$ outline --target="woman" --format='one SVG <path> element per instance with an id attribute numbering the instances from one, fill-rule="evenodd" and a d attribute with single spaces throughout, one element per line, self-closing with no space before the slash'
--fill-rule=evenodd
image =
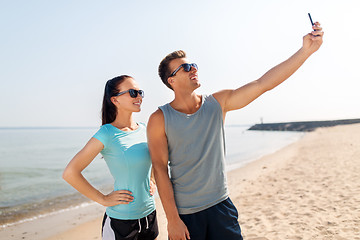
<path id="1" fill-rule="evenodd" d="M 155 206 L 153 195 L 155 187 L 152 179 L 150 182 L 151 168 L 151 161 L 146 140 L 146 125 L 137 123 L 133 120 L 132 113 L 141 111 L 141 105 L 144 93 L 138 86 L 134 79 L 130 76 L 122 75 L 106 82 L 102 108 L 102 125 L 100 129 L 89 141 L 85 146 L 69 163 L 63 173 L 63 178 L 83 195 L 100 204 L 107 207 L 103 220 L 102 233 L 103 240 L 133 239 L 154 240 L 158 234 Z M 101 152 L 115 180 L 114 191 L 109 194 L 105 195 L 96 189 L 85 179 L 81 173 L 93 160 Z"/>

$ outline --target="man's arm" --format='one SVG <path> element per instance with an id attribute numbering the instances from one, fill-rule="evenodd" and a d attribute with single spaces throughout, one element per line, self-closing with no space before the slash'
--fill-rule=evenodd
<path id="1" fill-rule="evenodd" d="M 213 94 L 218 101 L 223 109 L 224 114 L 229 111 L 236 110 L 244 107 L 253 101 L 262 94 L 276 87 L 292 75 L 306 60 L 310 56 L 320 48 L 322 41 L 323 33 L 319 23 L 317 22 L 313 27 L 314 31 L 308 34 L 303 37 L 303 47 L 288 59 L 266 72 L 262 77 L 239 88 L 234 90 L 223 90 Z"/>
<path id="2" fill-rule="evenodd" d="M 187 228 L 180 218 L 175 201 L 173 188 L 168 173 L 168 145 L 165 130 L 165 120 L 162 111 L 159 109 L 151 115 L 148 124 L 147 129 L 148 143 L 150 154 L 152 161 L 155 178 L 161 200 L 168 222 L 168 231 L 169 239 L 179 239 L 183 240 L 190 239 L 189 232 Z"/>

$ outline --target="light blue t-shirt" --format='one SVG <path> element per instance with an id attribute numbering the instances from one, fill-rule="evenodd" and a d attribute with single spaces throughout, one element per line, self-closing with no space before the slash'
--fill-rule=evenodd
<path id="1" fill-rule="evenodd" d="M 140 123 L 138 129 L 128 132 L 122 131 L 110 124 L 104 124 L 93 137 L 97 139 L 103 143 L 104 147 L 101 153 L 104 158 L 115 181 L 114 184 L 114 191 L 121 190 L 130 190 L 133 194 L 134 200 L 128 204 L 121 204 L 111 207 L 107 207 L 106 212 L 109 217 L 123 220 L 138 219 L 145 217 L 155 210 L 155 206 L 154 197 L 150 195 L 150 186 L 151 162 L 150 155 L 148 149 L 146 133 L 146 126 Z"/>

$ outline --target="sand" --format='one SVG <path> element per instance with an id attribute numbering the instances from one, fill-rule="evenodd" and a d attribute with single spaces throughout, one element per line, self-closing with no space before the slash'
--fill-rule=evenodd
<path id="1" fill-rule="evenodd" d="M 306 239 L 360 239 L 360 124 L 349 125 L 318 129 L 314 132 L 308 133 L 300 140 L 271 155 L 266 156 L 243 167 L 232 171 L 228 173 L 228 183 L 231 197 L 239 212 L 239 220 L 245 240 Z M 94 204 L 86 208 L 61 213 L 34 221 L 0 229 L 0 239 L 14 239 L 79 240 L 100 239 L 100 229 L 103 207 Z M 158 240 L 167 240 L 166 224 L 166 218 L 159 199 L 157 199 L 157 209 L 160 234 Z"/>
<path id="2" fill-rule="evenodd" d="M 360 124 L 341 126 L 319 129 L 315 132 L 308 134 L 298 142 L 258 161 L 237 172 L 235 171 L 229 174 L 232 198 L 240 213 L 239 221 L 244 233 L 245 239 L 259 240 L 266 239 L 360 239 Z M 252 172 L 249 178 L 245 178 L 241 185 L 241 171 Z M 257 174 L 253 175 L 258 170 Z"/>

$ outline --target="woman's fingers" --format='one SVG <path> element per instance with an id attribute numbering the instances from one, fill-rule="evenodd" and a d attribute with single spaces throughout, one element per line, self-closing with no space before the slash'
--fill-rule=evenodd
<path id="1" fill-rule="evenodd" d="M 118 201 L 120 201 L 120 204 L 126 202 L 124 203 L 129 203 L 133 201 L 134 197 L 132 196 L 132 192 L 125 190 L 114 191 L 115 199 Z"/>
<path id="2" fill-rule="evenodd" d="M 127 190 L 119 190 L 117 191 L 113 191 L 116 193 L 122 193 L 130 195 L 132 195 L 132 192 L 131 192 Z"/>
<path id="3" fill-rule="evenodd" d="M 120 204 L 128 204 L 134 200 L 134 197 L 130 194 L 132 194 L 132 192 L 125 190 L 120 190 L 118 191 L 114 191 L 107 195 L 106 194 L 106 198 L 107 206 L 112 206 Z"/>

